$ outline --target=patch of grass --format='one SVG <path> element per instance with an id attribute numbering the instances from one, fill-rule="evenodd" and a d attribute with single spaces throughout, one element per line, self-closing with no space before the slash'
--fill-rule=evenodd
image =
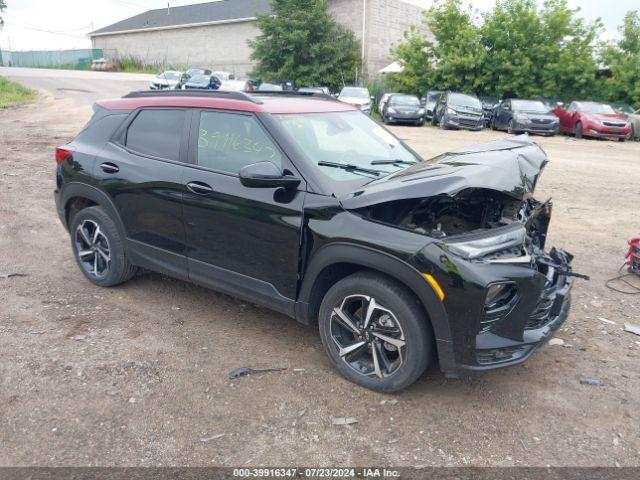
<path id="1" fill-rule="evenodd" d="M 36 98 L 36 92 L 17 83 L 0 76 L 0 108 L 5 108 L 11 106 L 19 105 L 31 102 Z"/>
<path id="2" fill-rule="evenodd" d="M 114 71 L 133 73 L 144 73 L 155 74 L 167 70 L 174 70 L 183 71 L 186 69 L 170 65 L 159 64 L 147 64 L 140 59 L 133 57 L 122 57 L 112 61 L 112 64 Z"/>

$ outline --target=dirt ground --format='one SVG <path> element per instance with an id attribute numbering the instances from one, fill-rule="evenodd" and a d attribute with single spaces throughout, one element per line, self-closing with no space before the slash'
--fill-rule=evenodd
<path id="1" fill-rule="evenodd" d="M 546 346 L 525 364 L 460 380 L 446 380 L 438 371 L 431 371 L 408 390 L 394 395 L 379 394 L 354 386 L 335 373 L 324 353 L 316 329 L 303 327 L 283 316 L 183 282 L 147 273 L 117 288 L 103 289 L 91 285 L 80 273 L 72 257 L 68 236 L 56 216 L 52 195 L 54 184 L 54 147 L 71 139 L 89 118 L 90 106 L 48 97 L 33 105 L 0 111 L 0 274 L 21 273 L 25 275 L 0 279 L 0 465 L 189 465 L 258 466 L 277 465 L 342 466 L 349 465 L 438 466 L 443 465 L 640 466 L 640 337 L 621 330 L 625 321 L 639 322 L 640 296 L 627 296 L 606 290 L 604 280 L 615 275 L 626 251 L 626 239 L 639 233 L 640 143 L 535 137 L 551 158 L 537 191 L 538 199 L 554 198 L 555 206 L 549 242 L 575 254 L 575 270 L 593 277 L 590 282 L 575 281 L 573 313 L 557 335 L 566 346 Z M 425 156 L 507 135 L 499 132 L 454 132 L 432 128 L 394 127 L 394 131 Z M 287 371 L 228 380 L 227 373 L 240 366 L 287 367 Z M 331 416 L 356 417 L 357 425 L 332 426 Z M 583 377 L 603 379 L 604 387 L 579 384 Z"/>

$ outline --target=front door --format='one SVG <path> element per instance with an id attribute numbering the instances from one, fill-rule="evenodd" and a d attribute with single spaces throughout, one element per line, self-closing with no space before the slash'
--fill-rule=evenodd
<path id="1" fill-rule="evenodd" d="M 186 161 L 186 150 L 185 133 L 187 112 L 182 109 L 144 109 L 135 113 L 113 142 L 108 143 L 96 158 L 94 173 L 100 187 L 111 199 L 117 210 L 122 221 L 127 239 L 127 249 L 134 263 L 182 278 L 186 278 L 185 233 L 182 211 L 182 180 L 184 168 L 180 161 Z"/>
<path id="2" fill-rule="evenodd" d="M 237 296 L 249 299 L 286 313 L 292 313 L 298 278 L 298 265 L 305 184 L 294 191 L 287 191 L 281 188 L 247 188 L 240 183 L 238 172 L 243 166 L 262 161 L 271 161 L 282 170 L 295 170 L 255 116 L 251 114 L 208 110 L 194 112 L 189 151 L 190 166 L 185 167 L 183 204 L 184 208 L 189 276 L 194 281 Z"/>

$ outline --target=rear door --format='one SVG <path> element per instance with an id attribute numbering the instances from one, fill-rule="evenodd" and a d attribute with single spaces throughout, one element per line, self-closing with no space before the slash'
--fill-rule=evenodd
<path id="1" fill-rule="evenodd" d="M 255 115 L 228 111 L 202 110 L 194 112 L 189 149 L 190 165 L 186 167 L 183 198 L 188 262 L 190 278 L 194 281 L 228 293 L 264 304 L 285 313 L 292 313 L 297 286 L 302 215 L 305 187 L 304 182 L 295 191 L 287 191 L 281 188 L 247 188 L 240 183 L 238 173 L 243 166 L 262 161 L 270 161 L 283 171 L 297 172 Z"/>
<path id="2" fill-rule="evenodd" d="M 99 156 L 94 167 L 94 175 L 99 181 L 99 186 L 110 198 L 118 211 L 124 226 L 127 239 L 127 249 L 132 258 L 133 263 L 186 279 L 185 231 L 182 213 L 182 179 L 187 153 L 186 139 L 189 111 L 177 108 L 149 108 L 134 112 Z"/>

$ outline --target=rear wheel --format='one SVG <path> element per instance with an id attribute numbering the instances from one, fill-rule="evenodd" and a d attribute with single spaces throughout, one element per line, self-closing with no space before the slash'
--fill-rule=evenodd
<path id="1" fill-rule="evenodd" d="M 136 272 L 137 268 L 130 264 L 125 252 L 123 239 L 115 223 L 102 207 L 94 206 L 79 211 L 73 218 L 70 226 L 72 249 L 77 263 L 82 273 L 94 284 L 105 287 L 113 286 L 129 280 Z"/>
<path id="2" fill-rule="evenodd" d="M 517 134 L 517 133 L 514 129 L 514 124 L 513 119 L 511 119 L 508 124 L 507 132 L 510 134 Z"/>
<path id="3" fill-rule="evenodd" d="M 583 129 L 582 124 L 581 122 L 577 122 L 575 126 L 574 134 L 576 139 L 582 139 L 583 137 Z"/>
<path id="4" fill-rule="evenodd" d="M 351 275 L 338 282 L 327 292 L 320 307 L 319 324 L 321 338 L 326 351 L 333 364 L 344 377 L 357 384 L 373 390 L 388 392 L 405 388 L 417 380 L 427 368 L 432 354 L 433 339 L 427 318 L 417 300 L 401 285 L 386 277 L 372 273 L 364 272 Z"/>

